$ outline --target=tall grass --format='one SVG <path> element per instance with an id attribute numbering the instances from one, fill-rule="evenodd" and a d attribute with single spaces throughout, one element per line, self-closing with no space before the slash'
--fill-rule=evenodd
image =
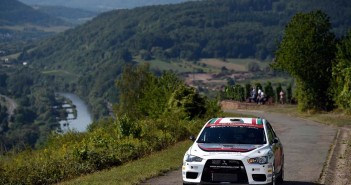
<path id="1" fill-rule="evenodd" d="M 145 156 L 165 148 L 187 138 L 194 131 L 198 131 L 205 121 L 200 119 L 189 121 L 176 119 L 176 116 L 167 118 L 155 120 L 143 119 L 145 120 L 125 120 L 121 119 L 115 120 L 102 120 L 93 128 L 86 133 L 69 132 L 65 134 L 53 134 L 45 149 L 35 151 L 30 149 L 18 154 L 9 154 L 0 157 L 0 184 L 52 184 L 67 179 L 109 168 L 114 166 L 118 166 L 125 163 Z M 134 125 L 127 131 L 123 130 L 123 124 Z"/>

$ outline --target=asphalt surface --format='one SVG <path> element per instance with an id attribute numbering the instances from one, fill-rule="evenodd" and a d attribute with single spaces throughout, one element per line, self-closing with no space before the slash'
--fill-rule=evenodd
<path id="1" fill-rule="evenodd" d="M 229 110 L 226 112 L 237 112 L 256 116 L 267 119 L 272 125 L 283 144 L 285 156 L 285 180 L 284 184 L 289 185 L 314 185 L 318 182 L 323 169 L 323 167 L 328 156 L 328 152 L 332 144 L 337 131 L 337 129 L 330 126 L 319 124 L 315 122 L 295 117 L 291 117 L 283 114 L 275 113 L 268 113 L 260 111 L 238 110 Z M 170 172 L 162 176 L 151 179 L 141 184 L 163 185 L 167 184 L 182 184 L 181 170 L 180 170 Z"/>

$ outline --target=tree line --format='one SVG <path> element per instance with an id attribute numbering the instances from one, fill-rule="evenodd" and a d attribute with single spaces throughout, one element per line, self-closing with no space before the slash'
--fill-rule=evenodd
<path id="1" fill-rule="evenodd" d="M 332 27 L 328 15 L 321 11 L 312 11 L 307 13 L 298 13 L 291 19 L 284 32 L 283 38 L 276 52 L 276 57 L 272 66 L 276 69 L 279 69 L 288 72 L 295 79 L 298 105 L 299 111 L 316 110 L 322 110 L 326 111 L 339 108 L 344 110 L 349 113 L 351 109 L 351 88 L 350 84 L 351 64 L 350 45 L 351 29 L 342 39 L 337 39 L 335 35 L 332 31 Z"/>

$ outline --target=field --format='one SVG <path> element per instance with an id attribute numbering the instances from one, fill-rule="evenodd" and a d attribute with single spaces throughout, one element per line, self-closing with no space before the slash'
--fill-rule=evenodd
<path id="1" fill-rule="evenodd" d="M 134 59 L 140 63 L 149 62 L 151 69 L 161 70 L 171 70 L 179 74 L 185 81 L 189 85 L 210 91 L 220 90 L 228 84 L 228 80 L 233 80 L 237 84 L 244 85 L 248 83 L 252 84 L 259 83 L 263 85 L 267 83 L 268 81 L 272 83 L 273 87 L 277 86 L 280 82 L 285 89 L 288 84 L 292 82 L 290 77 L 275 75 L 271 71 L 265 72 L 267 69 L 271 70 L 269 67 L 270 62 L 265 62 L 254 59 L 207 59 L 202 59 L 198 61 L 187 61 L 183 60 L 179 61 L 167 61 L 167 62 L 159 60 L 144 61 L 139 58 Z M 259 66 L 260 70 L 256 72 L 253 72 L 248 69 L 248 64 L 255 63 Z"/>

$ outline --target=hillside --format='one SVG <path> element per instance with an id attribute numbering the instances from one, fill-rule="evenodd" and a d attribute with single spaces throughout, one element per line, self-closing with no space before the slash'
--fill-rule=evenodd
<path id="1" fill-rule="evenodd" d="M 0 26 L 5 26 L 3 25 L 10 26 L 17 25 L 30 24 L 44 26 L 61 25 L 65 25 L 64 21 L 35 10 L 31 7 L 24 4 L 16 0 L 1 0 L 0 3 Z"/>
<path id="2" fill-rule="evenodd" d="M 336 34 L 340 36 L 344 34 L 351 24 L 349 19 L 351 11 L 349 11 L 351 2 L 339 0 L 331 2 L 327 0 L 321 1 L 313 0 L 307 2 L 303 1 L 263 0 L 252 1 L 224 0 L 209 0 L 183 3 L 174 5 L 163 5 L 144 7 L 127 10 L 116 10 L 102 14 L 85 24 L 42 42 L 30 52 L 21 53 L 26 57 L 20 59 L 30 61 L 31 65 L 41 69 L 57 71 L 62 71 L 62 74 L 74 74 L 79 77 L 74 80 L 59 80 L 60 86 L 70 91 L 75 91 L 85 98 L 96 107 L 104 107 L 104 101 L 111 100 L 112 95 L 117 95 L 114 86 L 115 80 L 120 72 L 123 63 L 130 63 L 134 59 L 148 60 L 157 59 L 164 61 L 184 59 L 190 61 L 196 61 L 202 58 L 253 58 L 270 61 L 273 57 L 277 41 L 281 38 L 284 27 L 295 13 L 301 11 L 309 11 L 319 7 L 329 15 Z"/>
<path id="3" fill-rule="evenodd" d="M 117 10 L 102 14 L 86 24 L 64 33 L 41 43 L 31 55 L 32 59 L 36 64 L 40 64 L 50 68 L 60 67 L 72 71 L 82 73 L 85 67 L 90 68 L 95 65 L 118 60 L 118 51 L 125 49 L 135 55 L 139 55 L 146 60 L 151 57 L 164 59 L 181 58 L 192 60 L 196 60 L 200 58 L 256 58 L 261 60 L 272 59 L 276 42 L 280 37 L 285 25 L 294 14 L 299 11 L 307 11 L 313 8 L 311 3 L 304 3 L 298 4 L 293 1 L 286 3 L 278 1 L 273 2 L 270 0 L 249 2 L 245 1 L 219 0 L 215 1 L 205 1 L 184 3 L 176 5 L 169 5 L 145 7 L 128 10 Z M 342 0 L 327 4 L 330 1 L 316 1 L 313 7 L 324 9 L 329 13 L 336 33 L 344 34 L 351 24 L 348 14 L 351 14 L 349 6 L 342 4 Z M 338 9 L 345 14 L 334 12 Z"/>
<path id="4" fill-rule="evenodd" d="M 0 0 L 0 47 L 2 52 L 0 55 L 1 57 L 4 53 L 9 54 L 18 53 L 33 42 L 35 42 L 40 39 L 46 38 L 55 34 L 59 32 L 65 31 L 73 26 L 72 24 L 65 21 L 52 15 L 47 14 L 37 10 L 20 2 L 16 0 Z"/>
<path id="5" fill-rule="evenodd" d="M 87 21 L 92 19 L 93 17 L 97 16 L 98 13 L 91 11 L 75 8 L 71 8 L 60 6 L 41 6 L 37 5 L 33 7 L 36 9 L 46 14 L 50 15 L 54 17 L 57 17 L 73 24 L 81 24 Z"/>
<path id="6" fill-rule="evenodd" d="M 77 8 L 89 10 L 91 11 L 102 12 L 114 9 L 121 9 L 138 7 L 151 5 L 170 4 L 178 3 L 186 1 L 187 0 L 127 0 L 129 1 L 123 0 L 85 0 L 84 2 L 80 0 L 72 0 L 68 1 L 64 0 L 49 0 L 51 1 L 43 0 L 19 0 L 27 4 L 32 5 L 36 5 L 57 6 L 64 6 L 73 8 Z"/>

